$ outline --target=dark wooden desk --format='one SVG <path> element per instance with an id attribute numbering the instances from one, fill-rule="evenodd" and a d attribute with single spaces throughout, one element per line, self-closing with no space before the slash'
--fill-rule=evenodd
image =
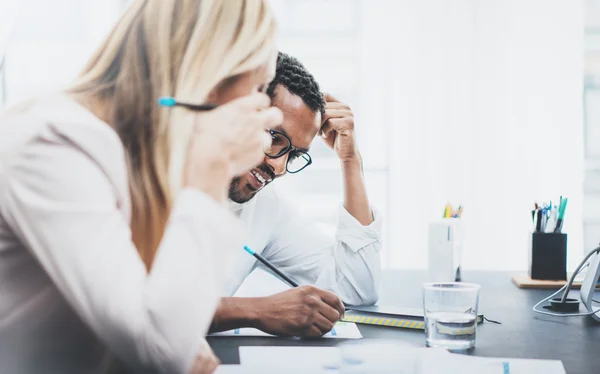
<path id="1" fill-rule="evenodd" d="M 540 315 L 532 311 L 532 306 L 552 292 L 545 290 L 520 290 L 510 280 L 512 274 L 505 272 L 467 272 L 463 272 L 463 281 L 481 284 L 480 311 L 489 318 L 502 322 L 502 326 L 488 323 L 479 326 L 475 350 L 470 353 L 478 356 L 551 359 L 562 360 L 568 374 L 591 374 L 600 373 L 600 325 L 588 317 L 576 317 L 562 318 Z M 425 280 L 425 272 L 419 271 L 384 271 L 380 303 L 409 307 L 422 307 L 421 292 L 421 285 Z M 324 339 L 313 341 L 260 337 L 209 337 L 208 342 L 224 364 L 239 364 L 238 347 L 243 346 L 301 345 L 312 346 L 327 346 L 339 343 L 339 339 Z M 424 335 L 422 331 L 374 326 L 358 325 L 365 339 L 395 339 L 409 342 L 420 346 L 424 346 Z"/>

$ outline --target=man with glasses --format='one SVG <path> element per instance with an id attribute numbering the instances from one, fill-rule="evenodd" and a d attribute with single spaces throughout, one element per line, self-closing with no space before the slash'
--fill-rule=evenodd
<path id="1" fill-rule="evenodd" d="M 231 209 L 246 223 L 247 245 L 268 260 L 282 272 L 302 286 L 270 296 L 261 298 L 223 297 L 215 315 L 211 331 L 215 332 L 244 327 L 255 327 L 273 335 L 313 337 L 328 333 L 344 312 L 344 303 L 348 305 L 372 304 L 378 300 L 378 284 L 380 273 L 380 241 L 381 219 L 377 213 L 371 210 L 364 185 L 361 160 L 356 143 L 352 110 L 329 94 L 321 94 L 318 84 L 298 60 L 280 52 L 278 59 L 276 77 L 266 90 L 273 102 L 284 114 L 283 124 L 269 130 L 273 142 L 265 151 L 264 162 L 248 173 L 235 179 L 230 188 Z M 290 203 L 279 195 L 269 184 L 282 176 L 301 172 L 313 163 L 308 149 L 318 133 L 336 153 L 342 166 L 344 190 L 344 204 L 340 206 L 336 238 L 323 234 L 315 223 L 300 216 Z M 252 270 L 263 265 L 240 248 L 232 279 L 226 291 L 226 295 L 232 295 Z"/>

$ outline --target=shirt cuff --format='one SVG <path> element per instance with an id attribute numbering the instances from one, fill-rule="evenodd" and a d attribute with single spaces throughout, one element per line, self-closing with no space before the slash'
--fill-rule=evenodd
<path id="1" fill-rule="evenodd" d="M 338 223 L 336 235 L 336 239 L 346 244 L 348 248 L 355 252 L 369 245 L 381 242 L 382 223 L 383 219 L 380 213 L 374 209 L 372 211 L 374 221 L 369 226 L 364 226 L 354 217 L 348 212 L 342 204 L 338 209 Z M 380 251 L 380 246 L 374 246 L 376 252 Z"/>

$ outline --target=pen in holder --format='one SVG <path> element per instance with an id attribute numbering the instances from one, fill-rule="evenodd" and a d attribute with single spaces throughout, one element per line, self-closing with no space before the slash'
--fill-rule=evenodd
<path id="1" fill-rule="evenodd" d="M 533 232 L 531 240 L 531 245 L 529 253 L 529 275 L 532 279 L 543 280 L 567 280 L 566 270 L 567 250 L 567 234 L 563 233 L 555 233 Z"/>

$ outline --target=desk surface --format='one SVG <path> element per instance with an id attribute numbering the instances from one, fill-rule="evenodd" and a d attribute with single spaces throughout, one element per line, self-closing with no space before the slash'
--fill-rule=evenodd
<path id="1" fill-rule="evenodd" d="M 562 318 L 540 315 L 532 311 L 533 305 L 551 293 L 547 290 L 520 290 L 511 281 L 511 274 L 506 272 L 474 272 L 464 271 L 463 281 L 481 284 L 480 312 L 491 319 L 502 322 L 502 326 L 488 323 L 479 325 L 475 350 L 470 353 L 477 356 L 552 359 L 562 360 L 568 374 L 591 374 L 600 372 L 600 325 L 588 317 L 578 317 Z M 421 292 L 421 285 L 425 280 L 425 271 L 386 271 L 383 275 L 380 303 L 417 308 L 422 307 Z M 323 339 L 312 341 L 263 337 L 209 337 L 208 341 L 223 364 L 239 364 L 238 346 L 285 346 L 328 346 L 340 343 L 340 339 Z M 424 335 L 422 331 L 375 326 L 358 325 L 365 339 L 395 339 L 412 343 L 424 347 Z"/>

